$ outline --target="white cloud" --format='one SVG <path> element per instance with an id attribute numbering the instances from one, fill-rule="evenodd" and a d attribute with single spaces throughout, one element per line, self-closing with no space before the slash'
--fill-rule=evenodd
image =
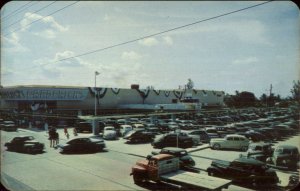
<path id="1" fill-rule="evenodd" d="M 128 60 L 139 60 L 141 57 L 142 56 L 137 53 L 133 51 L 129 51 L 131 52 L 123 52 L 121 57 L 123 58 L 121 59 Z"/>
<path id="2" fill-rule="evenodd" d="M 60 32 L 64 32 L 69 30 L 69 27 L 65 27 L 56 22 L 54 18 L 50 16 L 44 17 L 41 15 L 40 15 L 33 13 L 27 12 L 24 16 L 24 18 L 20 23 L 23 31 L 29 30 L 30 28 L 34 28 L 33 34 L 47 38 L 55 38 L 57 33 Z M 45 25 L 39 25 L 39 28 L 37 28 L 34 24 L 36 23 L 34 23 L 31 25 L 30 23 L 37 21 L 38 19 L 40 23 L 41 22 Z"/>
<path id="3" fill-rule="evenodd" d="M 247 57 L 249 58 L 237 59 L 232 62 L 232 63 L 236 65 L 238 64 L 238 65 L 242 64 L 243 65 L 253 64 L 258 62 L 260 60 L 256 57 Z"/>
<path id="4" fill-rule="evenodd" d="M 169 36 L 165 36 L 164 35 L 163 40 L 166 45 L 173 45 L 173 39 Z"/>
<path id="5" fill-rule="evenodd" d="M 146 46 L 154 46 L 158 44 L 159 43 L 157 39 L 153 37 L 149 37 L 151 38 L 147 38 L 142 40 L 137 41 L 139 42 L 139 44 Z"/>
<path id="6" fill-rule="evenodd" d="M 1 39 L 3 43 L 1 44 L 3 49 L 3 50 L 7 50 L 9 52 L 23 52 L 28 51 L 28 48 L 24 47 L 20 42 L 20 38 L 18 34 L 14 32 L 12 33 L 11 33 L 10 37 L 6 37 L 1 35 Z"/>

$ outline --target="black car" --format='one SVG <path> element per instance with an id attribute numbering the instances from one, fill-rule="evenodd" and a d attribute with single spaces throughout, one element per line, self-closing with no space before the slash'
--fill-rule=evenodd
<path id="1" fill-rule="evenodd" d="M 0 129 L 6 131 L 17 131 L 17 127 L 14 121 L 2 121 L 0 124 Z"/>
<path id="2" fill-rule="evenodd" d="M 271 188 L 277 184 L 279 180 L 275 171 L 269 168 L 263 162 L 250 158 L 246 158 L 242 157 L 234 160 L 232 162 L 219 160 L 214 160 L 211 165 L 211 166 L 207 168 L 207 171 L 210 176 L 215 176 L 233 180 L 234 183 L 252 187 L 260 187 Z"/>
<path id="3" fill-rule="evenodd" d="M 180 133 L 167 133 L 169 134 L 157 135 L 157 136 L 151 144 L 154 148 L 174 147 L 187 148 L 192 147 L 194 144 L 193 138 L 185 135 L 181 135 Z"/>
<path id="4" fill-rule="evenodd" d="M 165 147 L 158 152 L 152 151 L 153 156 L 154 155 L 161 154 L 170 154 L 174 156 L 179 158 L 180 162 L 180 167 L 182 168 L 187 167 L 191 167 L 195 166 L 195 162 L 191 156 L 188 153 L 185 149 L 174 147 Z"/>
<path id="5" fill-rule="evenodd" d="M 150 142 L 154 139 L 155 135 L 154 133 L 144 130 L 132 130 L 125 134 L 125 136 L 123 138 L 127 140 L 129 141 L 127 142 Z"/>
<path id="6" fill-rule="evenodd" d="M 273 153 L 273 155 L 266 159 L 268 164 L 272 164 L 278 167 L 290 168 L 291 169 L 296 169 L 299 161 L 300 160 L 300 156 L 299 151 L 297 146 L 289 145 L 278 145 L 275 149 Z"/>
<path id="7" fill-rule="evenodd" d="M 272 145 L 274 144 L 268 143 L 258 142 L 260 143 L 251 143 L 249 146 L 247 153 L 247 157 L 253 158 L 260 161 L 265 162 L 268 157 L 272 156 L 274 148 L 273 150 Z"/>
<path id="8" fill-rule="evenodd" d="M 205 130 L 194 130 L 187 133 L 190 135 L 198 135 L 200 137 L 200 141 L 204 143 L 208 143 L 210 142 L 210 138 L 208 134 Z"/>
<path id="9" fill-rule="evenodd" d="M 12 151 L 30 153 L 36 153 L 43 152 L 44 148 L 44 144 L 39 142 L 35 140 L 33 136 L 19 136 L 14 138 L 9 142 L 5 143 L 5 147 L 6 146 L 8 151 Z"/>
<path id="10" fill-rule="evenodd" d="M 90 152 L 94 152 L 101 151 L 106 147 L 103 139 L 86 137 L 79 137 L 70 140 L 64 144 L 61 144 L 57 145 L 57 147 L 61 153 L 82 152 L 80 153 Z"/>

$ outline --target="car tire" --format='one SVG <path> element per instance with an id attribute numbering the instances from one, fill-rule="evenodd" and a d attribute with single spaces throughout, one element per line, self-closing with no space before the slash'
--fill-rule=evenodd
<path id="1" fill-rule="evenodd" d="M 220 144 L 214 144 L 213 147 L 214 150 L 219 150 L 221 148 Z"/>

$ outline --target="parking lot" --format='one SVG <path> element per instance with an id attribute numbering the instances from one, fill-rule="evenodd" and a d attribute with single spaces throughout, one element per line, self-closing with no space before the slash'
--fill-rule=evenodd
<path id="1" fill-rule="evenodd" d="M 142 186 L 134 184 L 130 175 L 131 169 L 135 162 L 146 157 L 153 151 L 158 151 L 161 149 L 154 149 L 150 143 L 129 143 L 121 137 L 115 140 L 105 140 L 106 149 L 102 152 L 83 154 L 79 153 L 73 154 L 60 154 L 57 149 L 50 147 L 47 131 L 34 128 L 20 128 L 15 132 L 1 131 L 1 174 L 2 182 L 13 190 L 112 190 L 136 190 L 175 189 L 169 185 L 147 184 Z M 212 160 L 222 160 L 231 161 L 246 153 L 245 151 L 227 149 L 215 150 L 211 149 L 208 143 L 203 143 L 186 149 L 196 162 L 195 167 L 200 170 L 200 173 L 206 174 L 206 170 L 211 164 Z M 45 148 L 43 153 L 33 155 L 24 153 L 12 152 L 6 151 L 5 143 L 15 137 L 20 135 L 30 135 L 34 136 L 36 140 L 45 144 Z M 284 190 L 288 184 L 291 175 L 300 173 L 295 169 L 290 170 L 274 168 L 280 181 L 277 188 Z M 297 146 L 299 149 L 299 130 L 290 135 L 285 139 L 278 141 L 273 141 L 273 147 L 284 144 Z M 283 122 L 279 121 L 277 123 L 282 123 L 292 117 L 283 112 L 276 116 L 272 115 L 258 118 L 265 119 L 271 116 L 274 122 L 277 122 L 276 118 L 280 119 L 285 115 Z M 63 128 L 56 128 L 59 135 L 59 142 L 64 143 L 68 141 Z M 245 190 L 249 189 L 234 185 L 230 185 L 228 190 Z M 91 133 L 78 133 L 78 137 L 88 137 L 93 136 Z M 67 127 L 70 134 L 69 140 L 75 137 L 72 133 L 73 127 Z M 240 122 L 227 122 L 226 126 L 234 124 Z M 200 117 L 203 121 L 205 117 Z M 100 135 L 98 139 L 102 139 Z"/>

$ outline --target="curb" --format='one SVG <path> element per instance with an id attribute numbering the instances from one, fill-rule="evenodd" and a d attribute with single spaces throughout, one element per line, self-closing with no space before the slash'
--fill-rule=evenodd
<path id="1" fill-rule="evenodd" d="M 190 153 L 202 150 L 209 148 L 210 148 L 209 144 L 205 145 L 204 145 L 199 148 L 192 149 L 188 150 L 187 148 L 187 152 Z"/>

